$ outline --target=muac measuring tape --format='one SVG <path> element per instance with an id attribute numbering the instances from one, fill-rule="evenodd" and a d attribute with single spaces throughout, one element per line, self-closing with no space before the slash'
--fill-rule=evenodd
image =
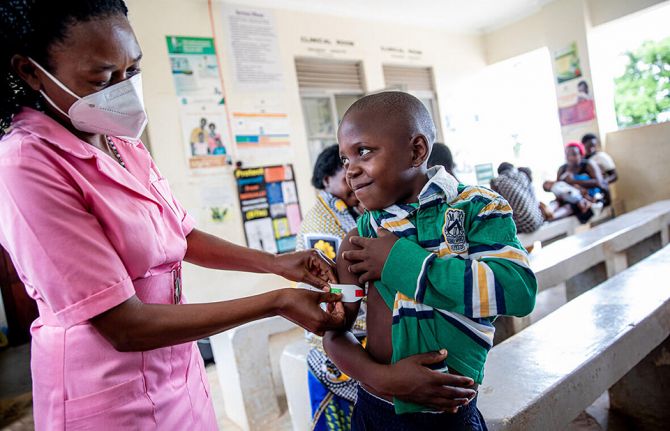
<path id="1" fill-rule="evenodd" d="M 342 294 L 341 302 L 357 302 L 361 300 L 365 296 L 365 292 L 363 288 L 356 285 L 350 284 L 334 284 L 330 283 L 330 293 Z M 298 288 L 303 288 L 314 291 L 322 292 L 322 290 L 305 283 L 298 283 Z"/>

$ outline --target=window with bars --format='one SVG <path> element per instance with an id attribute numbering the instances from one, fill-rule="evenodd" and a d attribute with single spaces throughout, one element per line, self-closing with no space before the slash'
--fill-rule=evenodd
<path id="1" fill-rule="evenodd" d="M 441 126 L 435 89 L 432 68 L 428 67 L 420 67 L 389 65 L 383 65 L 383 71 L 386 87 L 389 89 L 398 89 L 412 94 L 421 100 L 431 114 L 437 130 L 438 140 L 442 140 Z"/>
<path id="2" fill-rule="evenodd" d="M 295 63 L 300 93 L 307 134 L 310 157 L 313 164 L 323 148 L 337 143 L 336 135 L 338 126 L 344 113 L 357 99 L 364 95 L 365 89 L 361 62 L 353 61 L 336 61 L 320 59 L 302 58 L 296 58 Z"/>

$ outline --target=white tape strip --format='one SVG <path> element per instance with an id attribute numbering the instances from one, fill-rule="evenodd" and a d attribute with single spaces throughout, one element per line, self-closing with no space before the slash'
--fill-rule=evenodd
<path id="1" fill-rule="evenodd" d="M 356 285 L 346 284 L 330 284 L 332 294 L 333 293 L 342 293 L 342 302 L 356 302 L 361 300 L 365 295 L 364 289 Z"/>
<path id="2" fill-rule="evenodd" d="M 342 294 L 341 302 L 356 302 L 361 300 L 365 295 L 365 290 L 361 287 L 355 285 L 347 284 L 330 284 L 332 294 L 333 293 L 338 293 Z M 298 283 L 296 287 L 318 292 L 323 292 L 322 290 L 306 283 Z"/>

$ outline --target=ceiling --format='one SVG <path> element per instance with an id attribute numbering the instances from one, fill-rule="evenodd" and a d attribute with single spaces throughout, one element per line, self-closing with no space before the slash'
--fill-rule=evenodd
<path id="1" fill-rule="evenodd" d="M 440 28 L 453 33 L 481 33 L 496 29 L 530 15 L 552 0 L 413 0 L 409 2 L 402 0 L 231 0 L 231 3 L 254 6 L 358 18 L 365 20 L 370 20 Z"/>

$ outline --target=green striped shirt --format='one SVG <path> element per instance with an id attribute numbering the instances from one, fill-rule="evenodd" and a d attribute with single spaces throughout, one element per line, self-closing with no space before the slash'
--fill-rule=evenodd
<path id="1" fill-rule="evenodd" d="M 492 346 L 494 332 L 493 321 L 497 315 L 526 316 L 534 307 L 537 285 L 535 277 L 530 269 L 526 252 L 518 240 L 510 206 L 501 196 L 486 188 L 460 184 L 440 166 L 427 171 L 429 179 L 419 196 L 419 203 L 394 205 L 383 210 L 367 212 L 358 221 L 359 235 L 366 237 L 376 237 L 376 228 L 384 228 L 393 232 L 400 238 L 393 247 L 384 266 L 381 279 L 374 284 L 393 313 L 393 363 L 412 355 L 446 348 L 449 352 L 446 362 L 439 368 L 446 372 L 448 366 L 481 384 L 487 354 Z M 424 407 L 395 399 L 396 413 L 425 411 Z"/>

